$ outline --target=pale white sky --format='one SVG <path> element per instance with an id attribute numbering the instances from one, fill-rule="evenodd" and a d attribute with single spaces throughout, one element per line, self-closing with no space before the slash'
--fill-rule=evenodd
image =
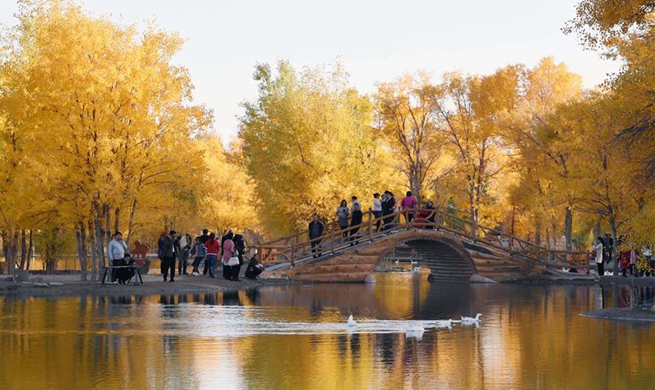
<path id="1" fill-rule="evenodd" d="M 604 80 L 607 73 L 617 71 L 618 65 L 601 59 L 596 53 L 583 51 L 574 36 L 565 36 L 560 29 L 574 14 L 575 0 L 303 0 L 77 0 L 95 14 L 111 14 L 115 20 L 130 23 L 153 19 L 166 30 L 179 32 L 188 41 L 176 61 L 189 68 L 195 88 L 195 100 L 214 110 L 217 130 L 226 144 L 237 132 L 238 118 L 243 112 L 238 103 L 256 98 L 257 89 L 252 77 L 255 64 L 259 62 L 275 63 L 279 59 L 287 59 L 297 68 L 332 62 L 340 56 L 350 76 L 351 83 L 363 93 L 373 93 L 376 82 L 393 80 L 404 73 L 424 69 L 438 77 L 444 72 L 457 70 L 475 74 L 487 74 L 507 65 L 520 62 L 532 67 L 543 57 L 554 55 L 556 61 L 567 63 L 571 70 L 582 75 L 586 87 L 591 88 Z M 0 0 L 0 23 L 16 23 L 12 16 L 17 10 L 16 0 Z"/>

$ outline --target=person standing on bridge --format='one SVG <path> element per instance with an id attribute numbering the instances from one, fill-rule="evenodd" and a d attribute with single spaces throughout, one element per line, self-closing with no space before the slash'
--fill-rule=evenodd
<path id="1" fill-rule="evenodd" d="M 321 252 L 320 248 L 321 240 L 319 239 L 323 234 L 324 230 L 324 226 L 319 220 L 319 216 L 315 213 L 313 216 L 312 222 L 309 223 L 308 232 L 311 243 L 311 249 L 313 256 L 313 258 L 317 258 L 321 256 Z"/>
<path id="2" fill-rule="evenodd" d="M 361 224 L 363 219 L 363 214 L 361 210 L 361 204 L 357 203 L 353 205 L 353 210 L 351 219 L 351 223 L 350 236 L 349 238 L 351 241 L 350 245 L 352 246 L 358 242 L 353 243 L 354 238 L 357 234 L 360 229 Z"/>
<path id="3" fill-rule="evenodd" d="M 374 218 L 378 220 L 376 224 L 376 232 L 380 230 L 381 221 L 380 219 L 382 216 L 382 203 L 380 199 L 380 194 L 378 193 L 374 193 L 373 198 L 374 196 L 373 205 L 373 212 Z"/>
<path id="4" fill-rule="evenodd" d="M 343 230 L 343 238 L 345 238 L 349 235 L 347 229 L 349 225 L 349 215 L 350 213 L 347 204 L 346 200 L 342 200 L 339 207 L 337 209 L 335 214 L 336 214 L 340 230 Z"/>
<path id="5" fill-rule="evenodd" d="M 385 218 L 383 219 L 384 225 L 383 230 L 390 230 L 392 227 L 393 217 L 385 217 L 394 213 L 396 206 L 396 202 L 395 198 L 391 192 L 387 190 L 384 193 L 382 201 L 382 213 Z"/>
<path id="6" fill-rule="evenodd" d="M 352 196 L 351 201 L 352 199 L 351 213 L 355 211 L 355 207 L 358 207 L 361 211 L 361 203 L 358 199 L 357 196 Z"/>
<path id="7" fill-rule="evenodd" d="M 414 211 L 417 207 L 418 203 L 417 199 L 414 197 L 411 191 L 407 191 L 406 196 L 401 202 L 401 206 L 405 214 L 406 221 L 408 224 L 412 222 L 414 215 Z"/>

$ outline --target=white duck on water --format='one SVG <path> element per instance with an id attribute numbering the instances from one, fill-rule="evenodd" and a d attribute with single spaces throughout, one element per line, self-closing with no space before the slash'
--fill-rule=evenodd
<path id="1" fill-rule="evenodd" d="M 347 326 L 353 326 L 357 325 L 357 323 L 354 319 L 352 315 L 350 315 L 347 321 Z"/>
<path id="2" fill-rule="evenodd" d="M 464 324 L 477 324 L 480 322 L 480 318 L 482 315 L 481 313 L 477 313 L 475 317 L 468 317 L 462 316 L 461 319 L 461 323 Z"/>

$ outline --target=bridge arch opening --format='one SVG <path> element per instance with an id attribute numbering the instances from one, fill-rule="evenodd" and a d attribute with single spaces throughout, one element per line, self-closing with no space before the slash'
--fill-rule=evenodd
<path id="1" fill-rule="evenodd" d="M 384 260 L 399 261 L 417 261 L 420 268 L 426 267 L 430 269 L 429 281 L 468 282 L 473 274 L 478 273 L 473 261 L 466 250 L 455 243 L 443 238 L 414 238 L 399 242 L 394 246 L 389 248 L 381 254 L 378 263 Z"/>

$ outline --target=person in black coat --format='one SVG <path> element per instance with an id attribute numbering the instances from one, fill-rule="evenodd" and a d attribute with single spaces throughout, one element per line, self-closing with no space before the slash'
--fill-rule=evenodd
<path id="1" fill-rule="evenodd" d="M 321 240 L 319 239 L 323 234 L 324 230 L 324 226 L 319 220 L 318 214 L 313 214 L 313 220 L 309 224 L 308 230 L 309 238 L 311 241 L 311 250 L 314 258 L 317 258 L 321 256 L 320 252 L 320 248 Z"/>
<path id="2" fill-rule="evenodd" d="M 382 212 L 383 216 L 389 216 L 395 212 L 396 202 L 395 198 L 390 191 L 385 191 L 383 196 L 382 205 Z M 383 219 L 384 225 L 383 230 L 388 230 L 392 228 L 392 223 L 395 217 L 387 217 Z"/>
<path id="3" fill-rule="evenodd" d="M 176 232 L 173 230 L 171 230 L 168 236 L 164 237 L 162 242 L 161 253 L 162 261 L 161 270 L 164 282 L 166 282 L 168 277 L 169 271 L 170 269 L 170 282 L 174 282 L 175 272 L 175 260 L 179 253 L 181 253 L 181 249 L 178 241 Z"/>
<path id="4" fill-rule="evenodd" d="M 355 237 L 360 229 L 360 225 L 363 220 L 363 214 L 361 210 L 361 205 L 357 203 L 353 204 L 353 209 L 351 219 L 351 229 L 349 233 L 350 237 L 349 238 L 351 241 L 355 239 Z M 349 243 L 352 246 L 358 243 L 358 241 Z"/>
<path id="5" fill-rule="evenodd" d="M 230 280 L 235 281 L 240 281 L 239 276 L 240 271 L 241 267 L 244 263 L 244 255 L 246 248 L 245 242 L 243 237 L 240 233 L 233 236 L 234 247 L 238 252 L 239 264 L 234 266 L 230 267 Z"/>

